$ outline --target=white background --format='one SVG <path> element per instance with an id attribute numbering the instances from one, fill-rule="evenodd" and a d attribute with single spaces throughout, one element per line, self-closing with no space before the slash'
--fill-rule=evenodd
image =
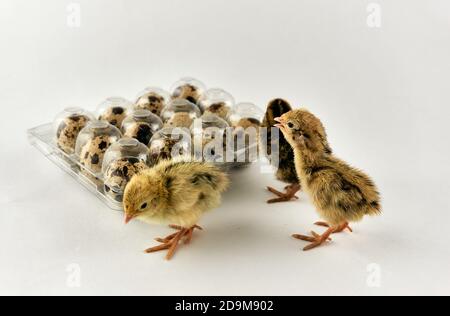
<path id="1" fill-rule="evenodd" d="M 75 2 L 81 4 L 81 24 L 79 28 L 68 27 L 67 0 L 0 0 L 0 102 L 2 117 L 0 127 L 1 152 L 0 175 L 0 294 L 47 294 L 80 295 L 84 294 L 275 295 L 319 294 L 343 295 L 422 294 L 450 294 L 449 167 L 448 123 L 450 100 L 450 4 L 448 0 L 416 1 L 407 0 L 379 1 L 382 11 L 382 28 L 370 28 L 367 23 L 369 1 L 359 0 L 334 1 L 330 0 L 191 0 L 86 0 Z M 233 93 L 237 100 L 254 102 L 263 108 L 273 97 L 285 97 L 297 106 L 306 106 L 322 119 L 327 128 L 332 146 L 340 157 L 365 170 L 375 179 L 383 195 L 384 215 L 354 225 L 355 233 L 336 236 L 328 246 L 306 253 L 300 251 L 306 244 L 290 237 L 291 233 L 308 233 L 318 218 L 304 193 L 298 202 L 269 206 L 264 201 L 272 196 L 265 191 L 266 184 L 282 188 L 271 174 L 261 174 L 258 165 L 233 175 L 233 185 L 220 208 L 202 219 L 205 232 L 198 233 L 190 247 L 182 247 L 172 262 L 165 262 L 163 253 L 144 256 L 142 250 L 155 244 L 152 238 L 170 233 L 168 228 L 135 223 L 125 227 L 121 215 L 110 210 L 27 143 L 25 129 L 49 122 L 65 107 L 72 105 L 93 109 L 106 97 L 117 95 L 132 98 L 146 86 L 155 85 L 168 89 L 173 82 L 185 75 L 197 77 L 211 87 L 221 87 Z M 72 266 L 81 268 L 80 287 L 74 287 L 68 272 Z M 372 268 L 379 268 L 378 288 L 376 275 L 368 272 Z"/>

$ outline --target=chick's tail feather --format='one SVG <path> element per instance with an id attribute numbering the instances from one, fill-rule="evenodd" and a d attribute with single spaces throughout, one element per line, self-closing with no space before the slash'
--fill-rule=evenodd
<path id="1" fill-rule="evenodd" d="M 382 210 L 381 205 L 379 201 L 374 201 L 370 203 L 366 210 L 366 214 L 370 216 L 378 216 L 382 214 Z"/>

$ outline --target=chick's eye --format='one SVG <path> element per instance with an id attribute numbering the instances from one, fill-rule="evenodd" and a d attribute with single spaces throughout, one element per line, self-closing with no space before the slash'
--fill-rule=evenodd
<path id="1" fill-rule="evenodd" d="M 143 203 L 141 206 L 141 210 L 145 210 L 147 208 L 148 204 L 147 203 Z"/>
<path id="2" fill-rule="evenodd" d="M 293 129 L 295 127 L 293 123 L 291 122 L 290 122 L 286 125 L 291 129 Z"/>

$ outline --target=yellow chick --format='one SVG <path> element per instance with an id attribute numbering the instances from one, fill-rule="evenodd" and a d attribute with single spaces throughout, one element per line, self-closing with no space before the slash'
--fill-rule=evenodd
<path id="1" fill-rule="evenodd" d="M 200 218 L 204 213 L 220 206 L 221 202 L 221 195 L 229 187 L 229 179 L 227 175 L 212 164 L 199 162 L 192 162 L 190 157 L 183 157 L 170 160 L 164 160 L 154 167 L 134 176 L 126 187 L 124 195 L 124 206 L 127 224 L 135 218 L 148 223 L 173 224 L 169 226 L 179 231 L 165 238 L 156 239 L 162 245 L 145 250 L 149 253 L 168 249 L 167 260 L 171 259 L 179 243 L 183 239 L 189 244 L 195 229 L 201 229 L 197 224 Z"/>
<path id="2" fill-rule="evenodd" d="M 311 198 L 319 214 L 328 223 L 320 222 L 315 224 L 329 228 L 322 236 L 312 231 L 312 236 L 296 235 L 292 237 L 312 243 L 303 249 L 306 251 L 315 248 L 328 241 L 331 234 L 341 232 L 348 228 L 351 232 L 349 222 L 361 221 L 365 215 L 381 215 L 380 195 L 372 179 L 361 171 L 350 166 L 334 156 L 327 140 L 327 135 L 324 127 L 318 118 L 306 110 L 302 109 L 289 112 L 276 119 L 278 126 L 294 150 L 296 170 L 304 190 Z"/>

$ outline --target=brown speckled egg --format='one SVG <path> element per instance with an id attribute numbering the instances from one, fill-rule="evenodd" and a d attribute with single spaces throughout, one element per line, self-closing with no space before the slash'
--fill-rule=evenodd
<path id="1" fill-rule="evenodd" d="M 206 109 L 205 114 L 214 114 L 225 120 L 227 120 L 230 113 L 231 108 L 225 103 L 224 102 L 221 102 L 213 104 L 211 106 Z"/>
<path id="2" fill-rule="evenodd" d="M 141 96 L 137 101 L 135 105 L 135 109 L 139 109 L 148 110 L 152 112 L 154 114 L 160 116 L 163 109 L 166 105 L 166 99 L 162 96 L 154 92 L 150 92 Z"/>
<path id="3" fill-rule="evenodd" d="M 152 127 L 149 123 L 143 122 L 136 122 L 128 126 L 128 127 L 124 132 L 124 136 L 136 139 L 143 144 L 148 145 L 154 133 Z"/>
<path id="4" fill-rule="evenodd" d="M 246 129 L 250 127 L 254 127 L 255 129 L 259 129 L 260 125 L 261 127 L 261 123 L 259 120 L 252 118 L 243 118 L 238 122 L 236 127 L 240 127 L 244 129 Z"/>
<path id="5" fill-rule="evenodd" d="M 88 141 L 81 149 L 80 157 L 79 158 L 82 165 L 93 172 L 96 173 L 100 172 L 102 167 L 103 158 L 106 151 L 111 144 L 111 137 L 106 135 L 101 135 L 103 136 L 98 136 Z"/>
<path id="6" fill-rule="evenodd" d="M 168 160 L 172 158 L 172 150 L 174 146 L 178 143 L 178 141 L 170 139 L 165 139 L 163 145 L 156 147 L 150 147 L 150 160 L 152 165 L 156 164 L 162 160 Z"/>
<path id="7" fill-rule="evenodd" d="M 175 99 L 184 99 L 195 104 L 197 104 L 199 100 L 201 97 L 203 91 L 200 91 L 199 88 L 189 84 L 186 84 L 186 85 L 176 88 L 172 96 Z"/>
<path id="8" fill-rule="evenodd" d="M 89 116 L 81 115 L 73 115 L 62 120 L 57 129 L 57 146 L 66 153 L 70 154 L 74 153 L 76 141 L 77 137 L 80 132 L 87 124 L 90 120 Z"/>
<path id="9" fill-rule="evenodd" d="M 127 114 L 127 109 L 123 107 L 118 106 L 116 107 L 112 107 L 108 108 L 99 116 L 99 120 L 107 121 L 108 122 L 112 125 L 117 127 L 120 128 L 124 119 L 126 118 Z"/>
<path id="10" fill-rule="evenodd" d="M 178 128 L 190 128 L 194 121 L 191 114 L 182 112 L 178 112 L 180 113 L 175 113 L 172 118 L 171 118 L 165 123 L 165 127 L 168 128 L 173 128 L 177 127 Z"/>
<path id="11" fill-rule="evenodd" d="M 172 158 L 172 152 L 176 144 L 180 150 L 179 154 L 192 154 L 192 143 L 191 134 L 181 130 L 177 130 L 175 134 L 175 129 L 169 128 L 165 128 L 154 135 L 150 143 L 149 150 L 150 148 L 150 158 L 149 156 L 151 166 L 156 164 L 162 160 L 167 160 Z"/>
<path id="12" fill-rule="evenodd" d="M 133 176 L 139 173 L 144 170 L 149 168 L 144 162 L 136 158 L 121 158 L 111 163 L 108 167 L 104 175 L 104 182 L 105 180 L 104 188 L 105 194 L 112 199 L 118 202 L 122 202 L 123 198 L 123 194 L 126 186 Z"/>

